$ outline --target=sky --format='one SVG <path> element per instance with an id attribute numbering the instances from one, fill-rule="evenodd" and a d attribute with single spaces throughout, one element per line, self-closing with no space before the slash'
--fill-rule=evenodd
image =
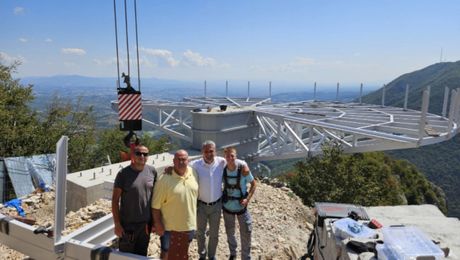
<path id="1" fill-rule="evenodd" d="M 185 80 L 239 80 L 310 84 L 331 84 L 337 82 L 344 84 L 384 84 L 405 73 L 411 72 L 441 61 L 460 61 L 460 0 L 430 0 L 330 0 L 326 1 L 308 0 L 181 0 L 137 0 L 138 48 L 141 79 L 153 77 L 162 79 Z M 22 63 L 17 70 L 17 77 L 65 75 L 79 75 L 95 77 L 117 77 L 117 68 L 114 8 L 114 0 L 0 0 L 0 50 L 1 62 L 8 64 L 18 59 Z M 128 72 L 125 20 L 123 0 L 116 0 L 120 72 Z M 137 73 L 135 25 L 133 0 L 128 0 L 128 41 L 130 62 L 130 73 L 134 78 Z"/>

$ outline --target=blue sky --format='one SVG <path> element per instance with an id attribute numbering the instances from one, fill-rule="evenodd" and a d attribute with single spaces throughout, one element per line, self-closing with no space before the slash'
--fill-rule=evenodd
<path id="1" fill-rule="evenodd" d="M 323 1 L 295 0 L 235 0 L 229 1 L 205 0 L 137 0 L 141 77 L 152 77 L 181 80 L 252 80 L 309 84 L 316 81 L 320 84 L 331 84 L 337 82 L 344 84 L 384 84 L 402 74 L 416 70 L 440 61 L 442 52 L 443 61 L 460 61 L 460 1 L 405 0 L 401 1 L 378 0 L 354 1 L 335 0 Z M 71 74 L 102 77 L 116 77 L 116 62 L 113 4 L 113 0 L 71 0 L 61 1 L 41 0 L 0 0 L 0 52 L 4 64 L 19 59 L 22 63 L 18 70 L 18 77 Z M 126 47 L 124 33 L 123 1 L 117 0 L 121 70 L 126 72 Z M 130 58 L 136 58 L 132 0 L 128 0 Z M 137 67 L 131 65 L 131 74 L 136 74 Z"/>

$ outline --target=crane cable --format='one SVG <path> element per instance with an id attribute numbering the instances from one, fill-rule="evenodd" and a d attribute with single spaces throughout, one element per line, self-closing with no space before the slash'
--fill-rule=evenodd
<path id="1" fill-rule="evenodd" d="M 120 87 L 120 64 L 119 53 L 118 34 L 117 15 L 116 0 L 113 0 L 114 15 L 115 35 L 116 50 L 117 68 L 117 84 L 118 90 Z M 140 60 L 139 56 L 138 35 L 137 9 L 137 0 L 134 0 L 135 29 L 136 45 L 136 55 L 137 69 L 138 87 L 138 91 L 141 91 L 140 86 L 141 86 L 140 77 Z M 125 37 L 126 44 L 127 66 L 128 74 L 127 76 L 131 77 L 130 68 L 130 60 L 129 41 L 128 22 L 127 5 L 127 1 L 125 0 L 124 1 Z"/>
<path id="2" fill-rule="evenodd" d="M 118 40 L 118 29 L 117 24 L 116 7 L 116 0 L 113 0 L 114 8 L 114 15 L 115 33 L 116 53 L 117 67 L 117 89 L 120 89 L 120 76 L 119 61 L 119 57 Z"/>
<path id="3" fill-rule="evenodd" d="M 130 59 L 128 26 L 127 3 L 128 1 L 124 0 L 125 32 L 126 47 L 127 61 L 127 67 L 128 73 L 126 76 L 123 72 L 124 82 L 127 84 L 126 89 L 132 89 L 130 82 Z M 115 35 L 116 50 L 117 68 L 117 88 L 119 95 L 122 89 L 120 86 L 120 64 L 119 53 L 118 34 L 117 15 L 116 4 L 116 0 L 113 0 L 114 15 Z M 128 133 L 123 140 L 126 147 L 130 148 L 130 156 L 131 162 L 134 162 L 134 152 L 135 146 L 139 145 L 139 140 L 134 132 L 132 128 L 130 128 Z M 137 1 L 135 0 L 134 1 L 135 27 L 137 62 L 138 93 L 136 93 L 140 95 L 140 65 L 139 58 L 138 35 L 137 10 Z M 120 101 L 119 104 L 120 107 Z"/>

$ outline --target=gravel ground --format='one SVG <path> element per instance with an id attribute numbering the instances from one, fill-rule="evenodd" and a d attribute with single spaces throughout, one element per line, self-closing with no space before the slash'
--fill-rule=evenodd
<path id="1" fill-rule="evenodd" d="M 252 255 L 254 259 L 297 259 L 305 253 L 308 236 L 312 228 L 313 218 L 312 210 L 302 204 L 301 200 L 285 187 L 276 188 L 270 185 L 259 182 L 255 193 L 249 207 L 253 220 Z M 34 193 L 23 200 L 23 206 L 27 218 L 36 219 L 36 226 L 52 226 L 53 222 L 54 200 L 54 192 Z M 97 219 L 110 213 L 110 201 L 102 199 L 76 212 L 69 212 L 66 216 L 66 228 L 63 234 L 67 234 Z M 220 228 L 219 242 L 217 252 L 218 259 L 228 259 L 229 252 L 226 240 L 225 230 L 222 218 Z M 0 259 L 28 259 L 28 257 L 18 252 L 0 244 Z M 149 255 L 153 258 L 159 257 L 159 237 L 153 233 L 149 249 Z M 192 241 L 190 249 L 190 255 L 192 259 L 198 259 L 196 239 Z M 16 210 L 12 208 L 6 208 L 0 205 L 0 212 L 5 215 L 16 216 Z"/>

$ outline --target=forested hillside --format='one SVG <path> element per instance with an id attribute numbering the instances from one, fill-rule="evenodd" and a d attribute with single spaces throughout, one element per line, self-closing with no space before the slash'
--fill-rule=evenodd
<path id="1" fill-rule="evenodd" d="M 441 187 L 446 192 L 448 207 L 448 216 L 460 217 L 460 175 L 460 136 L 456 137 L 446 142 L 414 149 L 392 151 L 386 152 L 393 157 L 400 159 L 406 159 L 413 163 L 433 182 Z M 410 92 L 408 102 L 408 107 L 414 109 L 420 109 L 421 103 L 421 93 L 427 86 L 431 87 L 429 112 L 437 114 L 441 114 L 443 103 L 445 86 L 451 89 L 460 88 L 460 61 L 455 62 L 448 62 L 438 63 L 427 67 L 420 70 L 405 74 L 392 81 L 386 86 L 385 105 L 392 106 L 403 106 L 406 85 L 409 84 L 410 88 Z M 382 89 L 380 89 L 363 97 L 363 102 L 377 104 L 381 104 Z"/>
<path id="2" fill-rule="evenodd" d="M 433 204 L 446 213 L 446 204 L 443 192 L 436 186 L 429 182 L 423 174 L 418 171 L 414 165 L 404 160 L 395 160 L 381 152 L 344 154 L 338 146 L 332 146 L 323 148 L 324 154 L 301 161 L 296 164 L 294 173 L 286 175 L 290 188 L 303 200 L 306 205 L 313 206 L 314 202 L 335 202 L 357 204 L 367 206 Z"/>
<path id="3" fill-rule="evenodd" d="M 420 110 L 421 104 L 422 91 L 429 86 L 431 87 L 429 113 L 441 114 L 445 87 L 452 89 L 460 87 L 460 61 L 455 62 L 448 62 L 438 63 L 427 67 L 420 70 L 405 74 L 397 78 L 385 86 L 385 105 L 403 107 L 406 85 L 409 85 L 410 91 L 408 101 L 408 108 Z M 377 104 L 381 104 L 382 92 L 382 88 L 362 97 L 363 103 Z"/>

